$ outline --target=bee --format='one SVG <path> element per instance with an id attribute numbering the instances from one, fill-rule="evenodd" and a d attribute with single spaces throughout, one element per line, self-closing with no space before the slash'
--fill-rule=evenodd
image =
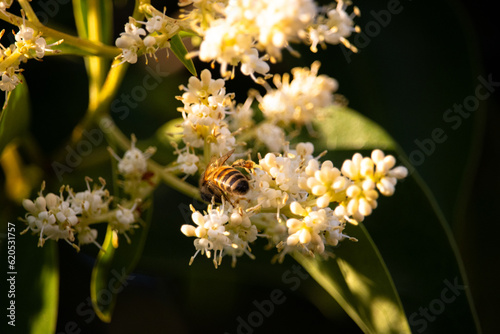
<path id="1" fill-rule="evenodd" d="M 219 158 L 213 157 L 207 167 L 200 180 L 200 191 L 201 197 L 204 201 L 209 202 L 213 200 L 218 203 L 222 203 L 222 197 L 232 204 L 227 195 L 236 195 L 241 196 L 246 194 L 249 190 L 250 186 L 247 177 L 234 167 L 233 166 L 249 169 L 253 164 L 253 162 L 246 162 L 242 160 L 238 160 L 231 166 L 224 164 L 229 157 L 233 154 L 234 149 Z"/>

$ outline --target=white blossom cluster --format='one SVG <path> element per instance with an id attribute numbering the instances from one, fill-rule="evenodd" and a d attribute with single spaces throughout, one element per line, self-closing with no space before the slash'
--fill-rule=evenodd
<path id="1" fill-rule="evenodd" d="M 214 253 L 214 265 L 220 265 L 223 255 L 228 254 L 232 256 L 234 265 L 237 255 L 249 254 L 250 244 L 259 236 L 267 238 L 280 252 L 278 256 L 281 262 L 285 254 L 297 251 L 311 255 L 327 255 L 326 246 L 335 246 L 345 238 L 356 240 L 342 233 L 347 222 L 356 224 L 372 213 L 377 204 L 379 192 L 386 196 L 392 195 L 398 179 L 406 178 L 407 172 L 405 166 L 394 167 L 394 157 L 385 155 L 379 150 L 373 150 L 371 157 L 363 157 L 359 154 L 355 154 L 352 160 L 346 160 L 339 171 L 329 159 L 320 163 L 319 158 L 311 156 L 315 147 L 310 143 L 298 143 L 295 149 L 279 155 L 269 153 L 259 159 L 258 164 L 249 176 L 251 190 L 243 196 L 230 197 L 235 207 L 224 208 L 227 204 L 214 208 L 210 206 L 203 214 L 193 209 L 192 219 L 197 227 L 187 224 L 182 226 L 181 231 L 187 236 L 196 237 L 195 243 L 196 252 L 191 261 L 198 253 L 205 254 L 209 257 Z"/>
<path id="2" fill-rule="evenodd" d="M 395 167 L 395 158 L 375 149 L 369 158 L 356 153 L 351 160 L 346 160 L 339 170 L 330 160 L 320 161 L 321 155 L 315 157 L 313 143 L 299 143 L 290 148 L 286 125 L 293 123 L 300 125 L 309 124 L 316 116 L 317 110 L 335 102 L 331 96 L 337 85 L 333 79 L 318 75 L 319 64 L 313 64 L 311 69 L 294 69 L 292 82 L 287 74 L 282 81 L 275 78 L 276 89 L 269 89 L 266 95 L 257 97 L 264 120 L 256 124 L 254 120 L 254 112 L 251 106 L 252 96 L 242 105 L 235 106 L 232 94 L 227 94 L 222 79 L 214 80 L 208 70 L 202 71 L 200 78 L 190 77 L 188 87 L 180 86 L 186 92 L 179 98 L 185 105 L 180 110 L 183 116 L 182 137 L 185 146 L 180 149 L 175 145 L 178 156 L 176 167 L 181 173 L 193 175 L 198 172 L 200 176 L 213 156 L 219 157 L 234 149 L 240 157 L 245 156 L 243 139 L 250 140 L 260 139 L 266 144 L 268 153 L 263 156 L 259 153 L 255 162 L 247 160 L 242 164 L 236 165 L 245 174 L 251 188 L 245 195 L 235 195 L 225 191 L 222 205 L 218 206 L 213 202 L 203 213 L 192 208 L 192 220 L 195 225 L 186 224 L 180 229 L 186 236 L 195 237 L 195 254 L 191 259 L 191 263 L 198 254 L 213 257 L 215 267 L 221 264 L 223 256 L 230 255 L 234 266 L 238 256 L 246 254 L 252 257 L 250 244 L 259 237 L 267 238 L 270 244 L 279 249 L 278 259 L 282 261 L 286 254 L 296 251 L 311 255 L 328 255 L 327 247 L 336 245 L 345 238 L 355 239 L 343 234 L 347 221 L 354 224 L 360 222 L 376 208 L 379 194 L 389 196 L 393 194 L 397 180 L 407 176 L 406 167 Z M 276 96 L 281 96 L 278 103 L 273 104 L 269 102 Z"/>
<path id="3" fill-rule="evenodd" d="M 115 45 L 122 50 L 121 54 L 116 57 L 122 60 L 120 63 L 128 62 L 133 64 L 137 62 L 138 55 L 145 54 L 152 56 L 156 58 L 155 54 L 157 50 L 170 47 L 169 39 L 178 32 L 179 27 L 174 20 L 162 13 L 152 7 L 148 7 L 148 17 L 147 21 L 138 21 L 131 17 L 129 18 L 129 22 L 125 24 L 125 29 L 115 41 Z"/>
<path id="4" fill-rule="evenodd" d="M 27 199 L 23 200 L 23 206 L 28 212 L 25 216 L 24 221 L 28 224 L 28 228 L 22 233 L 26 233 L 29 229 L 35 234 L 39 234 L 39 239 L 38 246 L 42 247 L 47 239 L 57 240 L 62 239 L 69 243 L 78 250 L 80 245 L 93 243 L 100 247 L 96 241 L 97 235 L 97 230 L 90 227 L 89 221 L 101 221 L 103 217 L 108 218 L 109 205 L 112 199 L 105 187 L 105 181 L 101 179 L 101 187 L 92 189 L 90 186 L 91 179 L 86 177 L 87 187 L 85 191 L 75 193 L 69 186 L 63 186 L 61 187 L 59 196 L 53 193 L 43 195 L 44 183 L 38 197 L 33 201 Z M 75 244 L 75 236 L 77 234 L 78 244 Z M 64 195 L 64 189 L 67 193 L 66 198 Z"/>
<path id="5" fill-rule="evenodd" d="M 199 78 L 191 76 L 187 86 L 179 86 L 185 92 L 178 99 L 183 102 L 183 107 L 179 109 L 183 116 L 182 129 L 182 139 L 185 145 L 182 149 L 176 148 L 177 160 L 175 169 L 187 175 L 193 175 L 199 171 L 199 166 L 207 164 L 211 156 L 220 156 L 238 146 L 237 138 L 252 138 L 266 147 L 269 152 L 281 152 L 286 144 L 287 138 L 285 131 L 293 125 L 299 128 L 304 125 L 310 129 L 313 120 L 318 117 L 322 110 L 335 103 L 333 95 L 338 86 L 336 80 L 325 75 L 318 75 L 319 62 L 314 62 L 310 68 L 292 68 L 293 80 L 287 72 L 282 76 L 276 75 L 273 80 L 276 88 L 271 88 L 266 81 L 265 85 L 267 92 L 262 96 L 257 93 L 250 94 L 246 102 L 242 105 L 236 105 L 233 100 L 234 94 L 226 94 L 224 79 L 213 79 L 210 71 L 206 69 L 202 71 Z M 255 99 L 259 102 L 258 106 L 264 119 L 256 125 L 254 121 L 255 112 L 252 108 L 252 103 Z"/>
<path id="6" fill-rule="evenodd" d="M 351 3 L 340 0 L 334 5 L 319 8 L 313 0 L 225 0 L 221 1 L 209 0 L 183 0 L 178 4 L 185 7 L 179 20 L 175 20 L 161 13 L 148 4 L 140 7 L 149 19 L 145 22 L 139 22 L 131 18 L 125 26 L 125 32 L 121 33 L 115 44 L 122 50 L 120 57 L 123 62 L 135 63 L 139 54 L 153 54 L 160 48 L 169 47 L 168 39 L 181 30 L 197 34 L 202 40 L 198 51 L 191 52 L 191 56 L 198 55 L 201 60 L 207 62 L 215 61 L 221 65 L 221 75 L 228 78 L 233 73 L 234 67 L 240 65 L 241 73 L 252 77 L 255 81 L 259 81 L 256 74 L 266 77 L 270 69 L 268 61 L 275 62 L 281 60 L 283 48 L 297 55 L 289 43 L 305 43 L 311 46 L 311 51 L 316 52 L 318 45 L 335 44 L 341 43 L 355 51 L 347 39 L 352 33 L 360 29 L 354 26 L 353 17 L 360 14 L 356 6 L 353 13 L 347 15 L 346 8 Z M 139 23 L 145 25 L 146 29 L 140 27 Z"/>
<path id="7" fill-rule="evenodd" d="M 318 117 L 321 110 L 330 106 L 335 103 L 334 98 L 334 94 L 338 88 L 338 84 L 336 80 L 325 75 L 318 75 L 320 65 L 319 61 L 315 61 L 310 68 L 295 68 L 291 70 L 293 77 L 290 81 L 290 74 L 286 73 L 282 76 L 276 74 L 272 80 L 276 88 L 272 89 L 269 85 L 265 85 L 267 91 L 264 96 L 256 95 L 256 97 L 259 102 L 259 108 L 262 112 L 266 122 L 264 122 L 266 128 L 261 129 L 258 139 L 264 142 L 274 143 L 283 147 L 284 141 L 279 139 L 283 136 L 277 133 L 284 128 L 289 128 L 292 124 L 299 127 L 304 125 L 310 128 L 312 121 Z M 270 144 L 266 145 L 273 151 L 279 151 L 279 149 L 272 149 Z"/>
<path id="8" fill-rule="evenodd" d="M 186 174 L 193 175 L 198 171 L 199 159 L 197 155 L 191 152 L 194 149 L 206 149 L 214 154 L 219 156 L 235 147 L 236 142 L 235 138 L 228 125 L 226 118 L 226 114 L 230 112 L 231 104 L 231 96 L 225 93 L 225 81 L 222 79 L 213 80 L 210 71 L 205 69 L 200 73 L 200 79 L 193 76 L 190 78 L 187 87 L 181 86 L 180 88 L 185 91 L 181 97 L 177 97 L 183 102 L 183 107 L 179 109 L 182 114 L 184 120 L 182 124 L 183 134 L 183 141 L 186 146 L 181 150 L 177 150 L 178 156 L 177 162 L 179 170 Z"/>
<path id="9" fill-rule="evenodd" d="M 101 187 L 90 187 L 91 178 L 86 177 L 87 189 L 76 193 L 70 186 L 61 186 L 58 196 L 54 193 L 42 194 L 46 184 L 44 182 L 38 196 L 34 201 L 25 198 L 22 204 L 27 213 L 22 220 L 29 226 L 21 233 L 31 232 L 39 235 L 38 247 L 42 247 L 47 239 L 57 240 L 62 239 L 72 245 L 75 249 L 79 250 L 81 245 L 92 243 L 101 248 L 96 240 L 98 232 L 92 225 L 100 223 L 109 223 L 117 233 L 121 234 L 130 242 L 127 232 L 137 227 L 140 215 L 139 206 L 141 199 L 148 195 L 154 188 L 154 176 L 148 174 L 146 160 L 154 153 L 154 149 L 150 148 L 143 152 L 135 147 L 136 138 L 132 136 L 132 146 L 121 158 L 112 153 L 118 160 L 118 171 L 123 177 L 123 188 L 125 193 L 130 196 L 130 200 L 125 200 L 114 209 L 109 209 L 113 198 L 105 188 L 106 183 L 104 179 L 100 178 Z"/>
<path id="10" fill-rule="evenodd" d="M 341 0 L 335 5 L 324 7 L 318 7 L 313 0 L 277 0 L 273 1 L 263 0 L 243 0 L 225 1 L 200 0 L 196 1 L 182 1 L 184 5 L 192 3 L 194 9 L 186 16 L 192 27 L 203 39 L 198 53 L 201 60 L 209 62 L 216 61 L 221 65 L 221 75 L 228 76 L 228 66 L 236 66 L 241 63 L 241 72 L 255 79 L 255 74 L 266 75 L 269 71 L 268 59 L 273 62 L 281 60 L 283 48 L 293 52 L 289 44 L 303 42 L 311 45 L 311 50 L 316 52 L 318 44 L 322 45 L 343 43 L 346 47 L 352 47 L 346 38 L 359 29 L 355 27 L 352 19 L 358 11 L 350 15 L 345 12 L 347 4 Z"/>
<path id="11" fill-rule="evenodd" d="M 14 35 L 15 43 L 6 48 L 0 44 L 0 71 L 1 75 L 0 84 L 0 90 L 5 91 L 6 95 L 22 82 L 18 74 L 21 70 L 19 66 L 23 62 L 25 62 L 29 59 L 35 59 L 39 60 L 43 58 L 46 52 L 58 52 L 49 48 L 52 46 L 58 45 L 63 42 L 61 40 L 51 44 L 47 44 L 46 40 L 41 35 L 41 33 L 37 32 L 32 28 L 27 26 L 24 17 L 23 22 L 19 27 L 19 31 Z M 0 10 L 4 11 L 10 7 L 12 1 L 0 1 Z M 0 31 L 0 38 L 3 37 L 5 30 Z"/>

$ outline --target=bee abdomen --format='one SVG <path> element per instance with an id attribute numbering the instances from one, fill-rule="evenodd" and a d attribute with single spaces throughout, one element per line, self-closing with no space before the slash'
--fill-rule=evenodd
<path id="1" fill-rule="evenodd" d="M 242 173 L 235 169 L 226 165 L 225 168 L 221 168 L 220 172 L 215 177 L 215 179 L 221 188 L 225 190 L 226 192 L 238 194 L 242 195 L 247 193 L 249 189 L 249 184 L 247 179 Z"/>

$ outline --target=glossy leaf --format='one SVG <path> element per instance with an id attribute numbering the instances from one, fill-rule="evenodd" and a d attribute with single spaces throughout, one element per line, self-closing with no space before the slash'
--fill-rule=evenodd
<path id="1" fill-rule="evenodd" d="M 396 195 L 388 199 L 380 198 L 377 210 L 358 227 L 348 226 L 345 233 L 360 239 L 356 244 L 345 242 L 335 250 L 335 259 L 327 261 L 296 256 L 298 260 L 318 282 L 340 305 L 365 333 L 396 333 L 414 331 L 420 332 L 429 329 L 433 332 L 456 331 L 475 332 L 478 327 L 474 306 L 467 285 L 463 264 L 448 224 L 437 202 L 425 182 L 416 171 L 410 169 L 411 175 L 397 185 Z M 385 148 L 387 153 L 396 155 L 399 163 L 404 163 L 408 166 L 405 154 L 380 126 L 353 110 L 344 108 L 331 111 L 328 119 L 317 125 L 317 129 L 326 140 L 325 147 L 336 151 L 325 156 L 338 163 L 339 156 L 349 157 L 359 149 Z M 435 300 L 446 306 L 437 313 L 440 317 L 432 316 L 432 322 L 420 313 L 423 308 L 436 307 Z M 458 294 L 448 306 L 441 300 L 444 292 L 453 290 Z M 396 148 L 396 153 L 387 152 L 387 148 Z M 404 318 L 403 306 L 406 311 L 408 322 Z"/>
<path id="2" fill-rule="evenodd" d="M 97 0 L 73 0 L 73 6 L 76 26 L 77 26 L 79 36 L 83 38 L 100 41 L 104 43 L 110 43 L 112 38 L 112 27 L 113 21 L 112 10 L 113 8 L 112 1 L 104 0 L 105 1 Z"/>
<path id="3" fill-rule="evenodd" d="M 297 254 L 293 256 L 309 273 L 343 308 L 365 333 L 411 333 L 402 305 L 389 272 L 376 246 L 373 242 L 364 226 L 361 223 L 358 227 L 350 228 L 351 234 L 359 240 L 358 244 L 347 241 L 335 251 L 335 259 L 321 260 Z"/>
<path id="4" fill-rule="evenodd" d="M 193 62 L 191 58 L 187 58 L 186 55 L 187 57 L 188 52 L 179 34 L 177 34 L 172 37 L 170 41 L 170 47 L 173 52 L 175 55 L 182 63 L 191 74 L 195 76 L 197 75 L 196 69 Z"/>
<path id="5" fill-rule="evenodd" d="M 102 43 L 110 43 L 112 37 L 113 9 L 112 2 L 107 0 L 103 1 L 99 0 L 90 0 L 86 1 L 78 0 L 73 0 L 74 15 L 79 37 Z M 91 57 L 86 57 L 85 61 L 89 78 L 89 85 L 90 103 L 96 103 L 98 94 L 105 79 L 106 72 L 109 68 L 109 60 L 103 58 Z"/>
<path id="6" fill-rule="evenodd" d="M 0 325 L 0 333 L 55 333 L 58 313 L 59 289 L 58 247 L 56 242 L 48 239 L 43 248 L 37 247 L 37 238 L 30 235 L 19 235 L 25 227 L 23 223 L 17 223 L 15 228 L 14 239 L 10 236 L 9 240 L 15 241 L 7 243 L 7 239 L 2 240 L 0 252 L 0 258 L 4 259 L 7 265 L 7 260 L 12 258 L 7 256 L 12 254 L 12 245 L 14 245 L 14 259 L 12 271 L 6 266 L 1 275 L 3 288 L 4 294 L 1 304 L 6 316 L 10 314 L 8 307 L 12 307 L 10 303 L 14 302 L 14 318 L 5 317 Z M 7 230 L 2 228 L 1 232 L 7 237 Z M 8 293 L 12 288 L 14 295 L 8 297 Z M 7 322 L 14 319 L 13 326 Z M 8 245 L 11 250 L 8 254 Z M 9 228 L 13 227 L 11 221 Z M 10 281 L 14 284 L 11 288 Z"/>
<path id="7" fill-rule="evenodd" d="M 105 238 L 92 271 L 90 288 L 91 292 L 91 299 L 94 310 L 100 319 L 105 322 L 110 322 L 117 298 L 118 294 L 125 288 L 134 277 L 128 275 L 133 271 L 139 260 L 142 254 L 147 237 L 152 217 L 153 208 L 150 205 L 141 216 L 143 220 L 139 228 L 127 232 L 131 240 L 129 244 L 123 235 L 120 236 L 108 225 Z M 123 190 L 119 185 L 117 171 L 117 162 L 113 160 L 113 181 L 114 189 L 113 193 L 121 198 Z M 148 203 L 142 203 L 146 206 L 153 202 L 152 197 Z"/>
<path id="8" fill-rule="evenodd" d="M 137 264 L 142 254 L 151 221 L 152 211 L 150 207 L 144 215 L 147 216 L 144 223 L 130 237 L 131 241 L 130 245 L 123 236 L 118 236 L 114 230 L 108 226 L 105 239 L 102 246 L 103 250 L 99 252 L 97 259 L 92 272 L 91 283 L 91 297 L 94 310 L 100 319 L 105 322 L 110 322 L 117 298 L 118 294 L 125 288 L 134 277 L 131 273 Z M 119 248 L 115 248 L 118 239 Z"/>
<path id="9" fill-rule="evenodd" d="M 315 127 L 322 134 L 323 140 L 321 143 L 328 150 L 341 149 L 339 150 L 352 149 L 350 150 L 375 148 L 384 149 L 394 149 L 395 147 L 392 139 L 382 127 L 358 112 L 347 107 L 332 107 L 326 111 L 327 117 L 316 122 Z"/>
<path id="10" fill-rule="evenodd" d="M 30 114 L 29 93 L 27 83 L 21 74 L 18 74 L 23 83 L 18 85 L 14 90 L 8 93 L 7 98 L 0 114 L 0 154 L 7 144 L 13 139 L 23 134 L 29 126 Z"/>

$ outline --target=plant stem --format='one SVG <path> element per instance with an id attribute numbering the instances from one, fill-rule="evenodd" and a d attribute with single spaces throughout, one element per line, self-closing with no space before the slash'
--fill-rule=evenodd
<path id="1" fill-rule="evenodd" d="M 27 0 L 17 0 L 24 11 L 29 21 L 36 23 L 40 23 L 37 16 L 36 15 L 31 6 Z"/>
<path id="2" fill-rule="evenodd" d="M 24 25 L 33 29 L 38 32 L 42 33 L 43 36 L 52 38 L 56 40 L 64 40 L 64 44 L 72 46 L 89 54 L 92 55 L 110 58 L 116 57 L 121 52 L 118 48 L 106 45 L 102 43 L 79 38 L 47 27 L 43 25 L 39 22 L 35 22 L 24 20 Z M 0 19 L 17 26 L 23 25 L 23 18 L 7 12 L 0 11 Z"/>
<path id="3" fill-rule="evenodd" d="M 149 169 L 159 176 L 164 183 L 168 186 L 188 196 L 197 200 L 201 200 L 198 187 L 196 187 L 182 180 L 173 174 L 165 170 L 165 168 L 149 158 L 148 163 Z M 119 129 L 108 115 L 103 115 L 99 117 L 99 124 L 108 137 L 109 140 L 114 143 L 123 150 L 128 150 L 130 147 L 130 141 Z"/>

